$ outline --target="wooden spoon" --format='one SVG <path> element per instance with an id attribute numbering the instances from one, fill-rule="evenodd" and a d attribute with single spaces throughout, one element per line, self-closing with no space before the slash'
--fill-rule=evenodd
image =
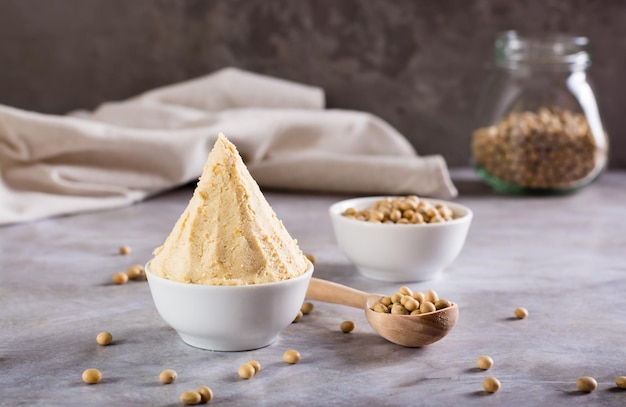
<path id="1" fill-rule="evenodd" d="M 450 306 L 430 313 L 415 315 L 398 315 L 375 312 L 371 308 L 384 296 L 364 292 L 339 284 L 316 278 L 311 278 L 306 295 L 309 299 L 338 304 L 364 309 L 368 322 L 377 333 L 387 340 L 396 344 L 408 347 L 421 347 L 436 342 L 448 334 L 456 324 L 458 320 L 458 306 L 454 303 Z"/>

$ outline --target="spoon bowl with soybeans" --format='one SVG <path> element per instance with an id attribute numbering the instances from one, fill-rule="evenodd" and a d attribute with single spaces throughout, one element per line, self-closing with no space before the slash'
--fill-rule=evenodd
<path id="1" fill-rule="evenodd" d="M 316 278 L 311 278 L 307 291 L 306 297 L 310 299 L 364 309 L 366 318 L 371 327 L 381 336 L 392 343 L 407 347 L 421 347 L 429 345 L 442 339 L 452 330 L 458 321 L 459 311 L 458 305 L 443 299 L 439 299 L 434 291 L 430 290 L 422 297 L 417 293 L 413 293 L 406 287 L 401 287 L 401 291 L 405 288 L 405 293 L 400 292 L 390 296 L 366 293 L 340 284 Z"/>

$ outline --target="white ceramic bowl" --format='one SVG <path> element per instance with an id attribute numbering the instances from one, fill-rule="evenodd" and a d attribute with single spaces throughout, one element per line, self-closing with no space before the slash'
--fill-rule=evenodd
<path id="1" fill-rule="evenodd" d="M 472 211 L 467 207 L 453 202 L 431 199 L 422 199 L 434 204 L 444 203 L 454 212 L 455 219 L 446 222 L 429 224 L 386 224 L 361 221 L 342 216 L 345 210 L 352 207 L 358 210 L 365 209 L 385 196 L 349 199 L 335 203 L 329 209 L 331 220 L 337 242 L 350 261 L 354 263 L 361 274 L 372 279 L 390 282 L 414 282 L 432 279 L 457 258 L 464 244 L 473 216 Z"/>
<path id="2" fill-rule="evenodd" d="M 290 325 L 301 308 L 313 270 L 313 265 L 309 263 L 309 268 L 303 275 L 284 281 L 262 284 L 234 286 L 219 286 L 181 283 L 159 277 L 149 272 L 149 264 L 145 269 L 154 303 L 162 319 L 177 332 L 184 342 L 194 347 L 218 351 L 243 351 L 264 347 L 272 343 L 283 329 Z"/>

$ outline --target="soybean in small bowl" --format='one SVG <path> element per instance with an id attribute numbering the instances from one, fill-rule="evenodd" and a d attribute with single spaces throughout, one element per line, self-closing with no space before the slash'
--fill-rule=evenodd
<path id="1" fill-rule="evenodd" d="M 362 211 L 383 200 L 395 200 L 408 197 L 394 196 L 374 196 L 342 200 L 330 206 L 329 212 L 337 243 L 347 257 L 362 275 L 371 279 L 395 283 L 424 281 L 434 279 L 458 257 L 464 245 L 473 217 L 471 209 L 461 204 L 449 201 L 421 198 L 417 199 L 434 207 L 445 206 L 451 211 L 451 219 L 434 223 L 383 223 L 357 219 L 343 214 L 351 207 L 358 211 Z"/>

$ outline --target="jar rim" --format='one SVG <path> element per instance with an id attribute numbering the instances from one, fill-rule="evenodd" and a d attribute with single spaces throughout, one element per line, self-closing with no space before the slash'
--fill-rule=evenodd
<path id="1" fill-rule="evenodd" d="M 560 66 L 570 69 L 586 69 L 591 63 L 589 52 L 589 39 L 584 36 L 580 36 L 564 34 L 551 34 L 539 36 L 520 35 L 517 31 L 511 30 L 500 33 L 495 41 L 496 57 L 496 63 L 500 66 L 508 68 L 514 68 L 524 65 L 551 67 Z"/>

